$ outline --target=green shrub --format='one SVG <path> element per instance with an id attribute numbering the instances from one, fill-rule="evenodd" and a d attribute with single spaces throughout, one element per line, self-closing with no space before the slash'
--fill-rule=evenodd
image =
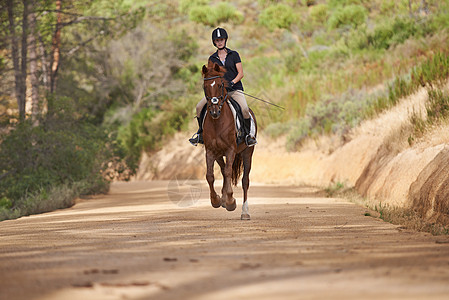
<path id="1" fill-rule="evenodd" d="M 189 19 L 194 22 L 206 25 L 210 25 L 213 26 L 214 24 L 214 12 L 213 8 L 209 6 L 202 5 L 200 6 L 196 6 L 190 9 L 189 14 Z"/>
<path id="2" fill-rule="evenodd" d="M 262 11 L 259 17 L 259 23 L 264 26 L 271 30 L 274 30 L 278 28 L 283 28 L 288 29 L 294 21 L 295 17 L 292 9 L 290 6 L 283 4 L 275 4 L 277 5 L 272 5 Z"/>
<path id="3" fill-rule="evenodd" d="M 217 25 L 220 23 L 225 22 L 231 22 L 235 24 L 240 24 L 243 20 L 244 18 L 242 13 L 236 10 L 236 9 L 232 4 L 225 2 L 220 2 L 214 10 L 214 24 Z"/>
<path id="4" fill-rule="evenodd" d="M 301 119 L 294 122 L 290 122 L 290 132 L 287 137 L 287 149 L 290 151 L 294 151 L 298 149 L 309 135 L 311 131 L 309 131 L 311 126 L 309 118 L 305 117 L 306 118 L 301 118 Z"/>
<path id="5" fill-rule="evenodd" d="M 430 124 L 432 124 L 441 120 L 447 119 L 449 116 L 449 95 L 441 90 L 439 89 L 430 89 L 428 92 L 429 99 L 426 105 L 427 119 Z"/>
<path id="6" fill-rule="evenodd" d="M 1 135 L 0 154 L 0 206 L 4 215 L 8 209 L 17 211 L 17 216 L 32 213 L 40 212 L 40 210 L 33 210 L 33 207 L 41 207 L 46 199 L 52 198 L 56 206 L 66 205 L 72 201 L 74 197 L 78 196 L 81 189 L 67 191 L 66 199 L 51 193 L 56 187 L 65 186 L 69 190 L 79 182 L 84 182 L 82 192 L 94 193 L 107 190 L 108 182 L 103 176 L 106 169 L 112 165 L 114 160 L 121 160 L 120 150 L 112 140 L 106 129 L 82 118 L 76 113 L 75 102 L 69 98 L 61 98 L 59 99 L 51 99 L 51 108 L 46 119 L 41 121 L 40 126 L 33 126 L 27 121 L 19 124 L 9 132 Z M 25 210 L 24 206 L 31 207 Z M 15 216 L 15 213 L 7 216 Z"/>
<path id="7" fill-rule="evenodd" d="M 277 4 L 281 2 L 290 5 L 294 5 L 299 1 L 295 0 L 282 0 L 284 1 L 276 0 L 259 0 L 257 1 L 260 7 L 265 8 L 269 6 Z M 316 0 L 302 0 L 302 1 L 305 5 L 305 2 L 313 2 Z"/>
<path id="8" fill-rule="evenodd" d="M 3 138 L 0 150 L 1 161 L 0 166 L 1 174 L 5 176 L 0 182 L 1 196 L 8 198 L 15 204 L 16 200 L 40 190 L 45 190 L 52 186 L 78 181 L 89 178 L 101 177 L 101 170 L 103 165 L 105 141 L 104 133 L 96 126 L 88 124 L 80 124 L 72 128 L 49 129 L 42 126 L 32 127 L 27 124 L 22 124 L 12 132 Z"/>
<path id="9" fill-rule="evenodd" d="M 395 7 L 396 3 L 394 1 L 388 0 L 383 0 L 380 7 L 380 12 L 385 15 L 386 14 L 390 13 L 390 14 L 395 11 Z"/>
<path id="10" fill-rule="evenodd" d="M 363 6 L 357 5 L 348 5 L 350 6 L 345 6 L 341 8 L 337 8 L 332 14 L 329 18 L 328 22 L 328 26 L 332 29 L 339 28 L 345 26 L 350 26 L 354 28 L 360 25 L 365 23 L 365 20 L 367 16 L 367 11 Z"/>
<path id="11" fill-rule="evenodd" d="M 313 21 L 319 23 L 324 23 L 327 21 L 328 17 L 328 6 L 325 4 L 319 4 L 315 6 L 313 6 L 310 10 L 310 15 Z"/>
<path id="12" fill-rule="evenodd" d="M 236 9 L 233 5 L 228 3 L 223 2 L 215 6 L 204 5 L 200 5 L 192 7 L 189 11 L 189 17 L 191 21 L 202 24 L 212 26 L 216 26 L 223 22 L 231 22 L 235 24 L 240 24 L 243 20 L 243 15 L 239 12 Z"/>
<path id="13" fill-rule="evenodd" d="M 432 57 L 428 59 L 412 70 L 411 74 L 403 77 L 396 77 L 388 86 L 388 92 L 386 96 L 381 96 L 374 102 L 374 110 L 379 112 L 396 104 L 400 99 L 417 91 L 421 86 L 423 87 L 443 84 L 449 76 L 449 55 L 443 52 L 438 52 Z"/>
<path id="14" fill-rule="evenodd" d="M 330 0 L 326 2 L 328 2 L 329 6 L 334 7 L 341 7 L 351 5 L 361 5 L 365 2 L 368 2 L 368 0 Z"/>
<path id="15" fill-rule="evenodd" d="M 201 6 L 205 6 L 209 5 L 209 0 L 179 0 L 178 8 L 180 12 L 185 14 L 189 14 L 190 10 L 194 7 Z"/>
<path id="16" fill-rule="evenodd" d="M 438 52 L 431 58 L 424 62 L 413 70 L 411 76 L 412 84 L 416 86 L 422 85 L 420 86 L 432 85 L 432 82 L 442 85 L 449 77 L 449 54 L 442 52 Z"/>
<path id="17" fill-rule="evenodd" d="M 411 36 L 418 34 L 418 29 L 412 19 L 404 18 L 397 18 L 390 22 L 387 21 L 376 26 L 372 34 L 369 35 L 368 38 L 369 43 L 375 48 L 380 49 L 388 49 L 390 46 L 403 43 L 406 40 Z"/>
<path id="18" fill-rule="evenodd" d="M 167 137 L 184 128 L 190 118 L 189 112 L 194 105 L 195 98 L 182 102 L 176 102 L 172 106 L 161 111 L 157 111 L 151 108 L 144 108 L 139 113 L 135 114 L 129 124 L 119 129 L 118 135 L 118 139 L 129 155 L 131 160 L 137 163 L 142 151 L 151 151 L 156 150 L 160 147 L 164 137 Z"/>

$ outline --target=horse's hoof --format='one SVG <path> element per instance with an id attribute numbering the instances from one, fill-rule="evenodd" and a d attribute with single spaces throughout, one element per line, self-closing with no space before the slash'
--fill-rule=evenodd
<path id="1" fill-rule="evenodd" d="M 214 208 L 218 208 L 222 206 L 222 202 L 220 198 L 218 197 L 214 198 L 216 199 L 211 199 L 211 204 Z"/>
<path id="2" fill-rule="evenodd" d="M 234 211 L 236 208 L 236 203 L 235 198 L 231 204 L 226 203 L 226 210 L 229 211 Z"/>
<path id="3" fill-rule="evenodd" d="M 222 196 L 221 200 L 222 198 L 221 202 L 221 206 L 222 208 L 226 208 L 226 202 Z"/>
<path id="4" fill-rule="evenodd" d="M 242 214 L 241 216 L 241 220 L 250 220 L 251 219 L 249 214 Z"/>

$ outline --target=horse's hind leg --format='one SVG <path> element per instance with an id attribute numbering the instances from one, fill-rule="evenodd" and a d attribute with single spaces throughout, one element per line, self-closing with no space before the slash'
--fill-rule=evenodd
<path id="1" fill-rule="evenodd" d="M 224 208 L 226 208 L 225 202 L 226 188 L 226 182 L 227 178 L 225 175 L 225 162 L 223 158 L 224 157 L 220 157 L 216 160 L 220 167 L 223 178 L 223 184 L 221 194 L 222 192 L 222 205 L 220 205 Z"/>
<path id="2" fill-rule="evenodd" d="M 244 171 L 243 174 L 242 180 L 243 196 L 243 202 L 242 209 L 241 220 L 250 220 L 249 207 L 248 208 L 247 194 L 249 187 L 249 174 L 251 169 L 252 157 L 252 155 L 254 150 L 253 146 L 249 148 L 245 149 L 242 154 Z"/>
<path id="3" fill-rule="evenodd" d="M 214 186 L 214 172 L 213 167 L 214 169 L 214 163 L 215 159 L 212 154 L 208 151 L 206 151 L 206 161 L 207 169 L 206 178 L 209 185 L 210 191 L 210 195 L 211 203 L 214 208 L 219 208 L 221 205 L 221 199 L 217 194 L 215 191 Z"/>

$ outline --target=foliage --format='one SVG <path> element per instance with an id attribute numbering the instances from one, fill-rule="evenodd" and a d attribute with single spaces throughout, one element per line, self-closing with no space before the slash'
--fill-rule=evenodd
<path id="1" fill-rule="evenodd" d="M 189 102 L 177 103 L 174 99 L 170 99 L 171 103 L 167 103 L 164 111 L 158 111 L 151 108 L 146 108 L 134 115 L 130 123 L 126 126 L 120 128 L 118 138 L 121 143 L 132 160 L 137 163 L 142 151 L 151 151 L 156 150 L 162 145 L 163 139 L 184 128 L 190 119 L 189 108 L 194 105 L 195 98 L 193 98 Z"/>
<path id="2" fill-rule="evenodd" d="M 416 139 L 422 137 L 427 130 L 433 126 L 441 123 L 448 119 L 449 115 L 449 95 L 448 91 L 441 88 L 434 87 L 430 87 L 427 92 L 428 94 L 428 99 L 426 103 L 426 115 L 422 116 L 414 111 L 411 115 L 409 119 L 412 126 L 412 132 L 408 138 L 408 142 L 411 146 Z"/>
<path id="3" fill-rule="evenodd" d="M 379 24 L 374 30 L 374 32 L 368 36 L 368 43 L 374 47 L 380 49 L 388 49 L 392 45 L 403 43 L 406 40 L 411 36 L 417 34 L 418 29 L 415 24 L 413 20 L 402 18 L 396 18 L 391 22 L 387 22 Z"/>
<path id="4" fill-rule="evenodd" d="M 431 58 L 430 58 L 412 70 L 411 75 L 395 78 L 392 83 L 388 85 L 388 93 L 386 97 L 379 97 L 376 103 L 375 108 L 379 111 L 392 106 L 398 102 L 400 98 L 407 96 L 415 92 L 420 87 L 431 86 L 434 84 L 441 85 L 449 76 L 449 72 L 448 68 L 449 64 L 449 55 L 443 52 L 438 52 Z"/>
<path id="5" fill-rule="evenodd" d="M 349 6 L 344 6 L 340 8 L 340 7 L 335 10 L 329 18 L 328 23 L 329 28 L 333 29 L 342 27 L 349 26 L 354 28 L 364 23 L 367 16 L 367 11 L 363 6 L 357 5 L 347 5 Z"/>
<path id="6" fill-rule="evenodd" d="M 217 26 L 221 23 L 226 22 L 231 22 L 235 24 L 240 24 L 243 20 L 243 15 L 231 4 L 224 2 L 222 2 L 215 6 L 203 5 L 198 5 L 194 6 L 189 9 L 189 19 L 197 23 L 213 26 Z"/>
<path id="7" fill-rule="evenodd" d="M 430 89 L 428 92 L 429 99 L 426 107 L 427 117 L 428 122 L 432 124 L 441 120 L 447 119 L 449 116 L 449 95 L 441 90 L 439 89 Z"/>
<path id="8" fill-rule="evenodd" d="M 2 141 L 1 152 L 13 157 L 14 164 L 32 165 L 20 182 L 17 176 L 5 166 L 0 175 L 0 186 L 11 184 L 0 194 L 0 212 L 11 212 L 9 216 L 58 207 L 56 197 L 65 205 L 70 205 L 72 197 L 91 187 L 103 189 L 104 178 L 132 174 L 141 152 L 157 149 L 175 130 L 183 130 L 191 120 L 196 101 L 201 98 L 200 68 L 212 51 L 210 40 L 211 26 L 224 26 L 232 36 L 228 46 L 239 51 L 245 66 L 244 86 L 248 92 L 286 107 L 286 111 L 278 111 L 254 100 L 249 103 L 258 116 L 260 128 L 272 135 L 287 135 L 289 150 L 295 150 L 307 137 L 336 132 L 344 139 L 348 128 L 398 102 L 400 98 L 412 93 L 422 86 L 435 87 L 448 78 L 447 53 L 439 50 L 449 47 L 448 25 L 449 5 L 444 1 L 428 1 L 428 10 L 424 11 L 421 1 L 412 1 L 411 11 L 406 0 L 395 1 L 339 0 L 320 1 L 312 0 L 268 0 L 227 2 L 204 0 L 134 1 L 128 0 L 64 1 L 61 37 L 61 59 L 56 90 L 49 97 L 44 81 L 48 80 L 42 67 L 49 67 L 56 21 L 55 2 L 37 0 L 37 36 L 46 56 L 39 57 L 40 105 L 42 123 L 35 128 L 26 123 L 18 127 L 10 120 L 15 120 L 17 107 L 12 101 L 14 77 L 12 67 L 6 10 L 1 10 L 0 59 L 0 104 Z M 436 95 L 438 105 L 429 110 L 440 116 L 445 108 L 440 96 Z M 20 25 L 22 5 L 15 9 L 18 29 Z M 62 112 L 69 112 L 73 119 L 64 119 Z M 32 160 L 44 166 L 35 169 Z M 70 149 L 77 146 L 82 148 L 81 152 Z M 70 157 L 70 163 L 63 161 L 62 157 Z M 72 166 L 71 161 L 79 161 L 79 165 Z M 19 193 L 24 190 L 28 191 L 24 197 Z M 55 159 L 43 160 L 53 154 Z"/>
<path id="9" fill-rule="evenodd" d="M 294 21 L 295 17 L 292 9 L 290 6 L 283 4 L 276 4 L 268 7 L 261 12 L 259 18 L 259 23 L 264 26 L 271 30 L 279 28 L 283 28 L 288 29 Z"/>
<path id="10" fill-rule="evenodd" d="M 328 6 L 325 4 L 317 4 L 319 5 L 312 6 L 312 8 L 310 10 L 310 15 L 313 21 L 319 23 L 325 23 L 327 20 L 329 15 Z"/>
<path id="11" fill-rule="evenodd" d="M 78 182 L 83 182 L 83 188 L 78 190 L 75 196 L 84 193 L 100 192 L 107 190 L 107 182 L 103 177 L 103 173 L 119 152 L 114 149 L 113 143 L 109 139 L 105 129 L 80 118 L 75 114 L 67 113 L 75 107 L 74 103 L 69 98 L 53 99 L 55 109 L 52 115 L 43 120 L 39 126 L 33 126 L 28 122 L 23 122 L 9 133 L 1 137 L 0 152 L 0 198 L 5 208 L 4 203 L 10 203 L 11 210 L 22 209 L 23 202 L 30 206 L 31 198 L 45 199 L 52 197 L 50 191 L 53 187 L 65 185 L 69 187 Z M 71 202 L 74 198 L 63 200 L 64 203 Z M 40 206 L 39 202 L 32 205 Z"/>
<path id="12" fill-rule="evenodd" d="M 184 14 L 188 14 L 192 8 L 199 6 L 208 6 L 210 1 L 208 0 L 180 0 L 178 8 L 180 12 Z"/>

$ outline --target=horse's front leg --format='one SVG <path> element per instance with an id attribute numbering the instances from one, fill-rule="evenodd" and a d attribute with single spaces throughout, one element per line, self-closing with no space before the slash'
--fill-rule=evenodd
<path id="1" fill-rule="evenodd" d="M 207 169 L 206 178 L 209 185 L 210 191 L 210 195 L 211 203 L 214 208 L 217 208 L 221 206 L 221 199 L 217 194 L 215 191 L 214 186 L 214 164 L 215 158 L 212 154 L 211 152 L 206 150 L 206 161 Z"/>
<path id="2" fill-rule="evenodd" d="M 223 183 L 221 192 L 222 196 L 222 207 L 225 208 L 226 208 L 225 202 L 226 198 L 226 191 L 227 193 L 226 186 L 226 181 L 227 177 L 225 175 L 225 168 L 226 164 L 222 156 L 221 156 L 216 159 L 216 160 L 220 167 L 223 179 Z"/>
<path id="3" fill-rule="evenodd" d="M 232 178 L 232 168 L 235 156 L 235 151 L 231 150 L 226 154 L 226 162 L 224 170 L 224 178 L 225 176 L 224 184 L 224 188 L 223 190 L 227 193 L 223 194 L 223 198 L 226 194 L 226 198 L 225 202 L 226 208 L 228 211 L 232 211 L 236 209 L 236 201 L 234 197 L 233 199 Z"/>

